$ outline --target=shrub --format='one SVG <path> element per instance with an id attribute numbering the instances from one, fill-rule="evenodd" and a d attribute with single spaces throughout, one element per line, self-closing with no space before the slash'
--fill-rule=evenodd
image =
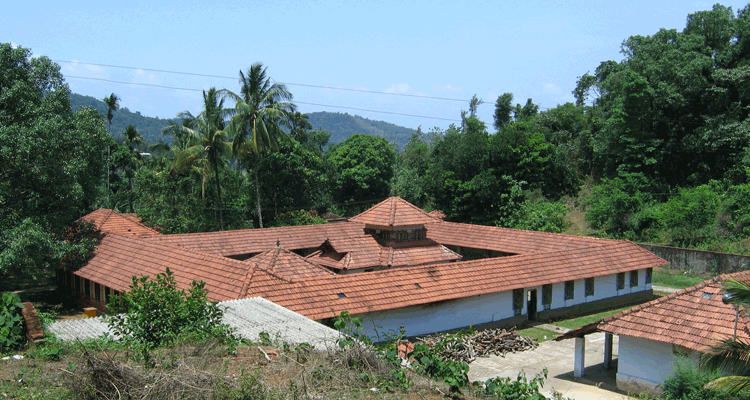
<path id="1" fill-rule="evenodd" d="M 193 281 L 188 292 L 178 288 L 172 272 L 167 268 L 165 273 L 156 274 L 155 280 L 149 280 L 149 276 L 134 277 L 129 291 L 113 298 L 109 305 L 110 310 L 118 314 L 108 319 L 109 326 L 115 334 L 130 337 L 150 348 L 171 342 L 183 335 L 197 335 L 201 337 L 220 337 L 234 343 L 235 339 L 228 326 L 221 323 L 222 313 L 216 302 L 208 302 L 207 297 L 208 292 L 204 287 L 206 283 Z"/>
<path id="2" fill-rule="evenodd" d="M 25 339 L 23 331 L 23 318 L 21 314 L 23 307 L 18 296 L 9 292 L 3 292 L 0 298 L 0 352 L 5 352 L 19 348 L 25 343 Z"/>

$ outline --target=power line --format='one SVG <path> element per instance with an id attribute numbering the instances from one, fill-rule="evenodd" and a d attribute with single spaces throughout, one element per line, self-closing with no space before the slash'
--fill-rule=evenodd
<path id="1" fill-rule="evenodd" d="M 413 94 L 397 93 L 359 89 L 334 87 L 319 85 L 284 82 L 276 82 L 284 85 L 317 88 L 336 90 L 367 93 L 407 97 L 431 99 L 448 101 L 469 102 L 469 100 L 463 99 L 441 97 Z M 83 62 L 78 61 L 52 60 L 52 61 L 60 63 L 82 64 L 106 67 L 134 70 L 139 70 L 191 76 L 205 77 L 236 80 L 238 77 L 233 77 L 177 71 L 154 69 L 114 65 Z"/>
<path id="2" fill-rule="evenodd" d="M 295 101 L 296 104 L 300 104 L 311 105 L 334 108 L 346 109 L 358 111 L 362 111 L 385 114 L 405 116 L 448 121 L 459 122 L 461 120 L 440 117 L 436 117 L 412 114 L 376 110 L 344 106 L 330 105 L 324 104 Z M 101 78 L 86 77 L 80 76 L 66 75 L 67 78 L 102 81 L 106 82 L 130 85 L 154 87 L 167 89 L 202 92 L 202 89 L 187 88 L 170 86 L 135 82 L 127 82 Z"/>

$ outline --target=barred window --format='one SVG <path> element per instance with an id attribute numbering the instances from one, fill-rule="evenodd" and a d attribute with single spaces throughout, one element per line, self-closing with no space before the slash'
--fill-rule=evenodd
<path id="1" fill-rule="evenodd" d="M 84 293 L 86 296 L 90 296 L 91 292 L 91 287 L 90 282 L 89 280 L 84 278 L 83 280 L 84 288 Z"/>
<path id="2" fill-rule="evenodd" d="M 572 281 L 567 281 L 565 282 L 565 286 L 564 299 L 566 300 L 570 300 L 574 299 L 575 293 L 575 281 L 570 280 Z"/>
<path id="3" fill-rule="evenodd" d="M 95 300 L 101 300 L 101 287 L 99 283 L 94 283 L 94 287 L 95 297 L 94 295 Z"/>
<path id="4" fill-rule="evenodd" d="M 585 294 L 588 298 L 588 296 L 593 296 L 595 292 L 594 285 L 594 278 L 586 278 L 585 281 Z"/>
<path id="5" fill-rule="evenodd" d="M 519 315 L 521 314 L 523 309 L 524 293 L 524 289 L 514 289 L 513 292 L 513 305 L 514 315 Z"/>
<path id="6" fill-rule="evenodd" d="M 647 284 L 651 284 L 652 282 L 652 278 L 653 268 L 649 268 L 647 269 L 646 270 L 646 278 L 645 276 L 646 281 L 645 283 Z"/>
<path id="7" fill-rule="evenodd" d="M 618 273 L 617 276 L 617 283 L 616 281 L 617 286 L 617 290 L 623 290 L 625 287 L 625 273 Z"/>
<path id="8" fill-rule="evenodd" d="M 552 293 L 553 289 L 552 284 L 547 284 L 542 286 L 542 303 L 544 310 L 548 310 L 551 308 L 552 298 Z"/>
<path id="9" fill-rule="evenodd" d="M 630 272 L 630 287 L 637 287 L 639 279 L 638 278 L 638 271 L 636 270 Z"/>

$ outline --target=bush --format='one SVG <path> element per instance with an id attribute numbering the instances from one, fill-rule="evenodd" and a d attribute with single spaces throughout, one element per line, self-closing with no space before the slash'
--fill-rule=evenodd
<path id="1" fill-rule="evenodd" d="M 180 336 L 194 334 L 200 337 L 219 337 L 232 342 L 236 341 L 228 326 L 221 323 L 222 313 L 216 302 L 208 302 L 207 297 L 208 292 L 204 287 L 206 283 L 193 281 L 188 292 L 177 288 L 176 282 L 171 271 L 167 268 L 165 273 L 157 274 L 154 280 L 149 280 L 149 276 L 134 277 L 129 291 L 113 298 L 109 305 L 110 310 L 118 314 L 108 319 L 109 326 L 116 335 L 128 336 L 150 348 L 172 342 Z"/>
<path id="2" fill-rule="evenodd" d="M 688 357 L 682 356 L 676 356 L 673 368 L 673 375 L 666 380 L 662 386 L 664 399 L 667 400 L 722 400 L 732 398 L 722 391 L 704 389 L 704 386 L 711 381 L 719 377 L 718 372 L 712 372 L 700 371 L 696 363 Z"/>
<path id="3" fill-rule="evenodd" d="M 23 307 L 18 296 L 9 292 L 3 292 L 0 298 L 0 352 L 5 352 L 17 349 L 26 343 L 23 330 L 23 318 L 21 314 Z"/>

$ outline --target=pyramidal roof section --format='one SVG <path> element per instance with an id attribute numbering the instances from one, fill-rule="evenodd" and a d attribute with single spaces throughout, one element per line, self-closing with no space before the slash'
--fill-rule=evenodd
<path id="1" fill-rule="evenodd" d="M 96 228 L 104 233 L 115 233 L 124 235 L 139 236 L 153 236 L 160 235 L 159 232 L 142 224 L 135 214 L 122 214 L 113 210 L 104 208 L 100 208 L 79 218 L 84 221 L 93 223 Z"/>
<path id="2" fill-rule="evenodd" d="M 244 261 L 244 262 L 258 267 L 264 270 L 288 279 L 306 278 L 310 277 L 321 276 L 334 275 L 334 273 L 324 267 L 317 265 L 290 251 L 277 247 L 276 248 L 266 251 Z"/>
<path id="3" fill-rule="evenodd" d="M 424 225 L 424 224 L 440 222 L 443 220 L 430 215 L 414 205 L 399 197 L 390 197 L 367 210 L 355 216 L 348 219 L 348 221 L 383 227 L 394 227 Z"/>

